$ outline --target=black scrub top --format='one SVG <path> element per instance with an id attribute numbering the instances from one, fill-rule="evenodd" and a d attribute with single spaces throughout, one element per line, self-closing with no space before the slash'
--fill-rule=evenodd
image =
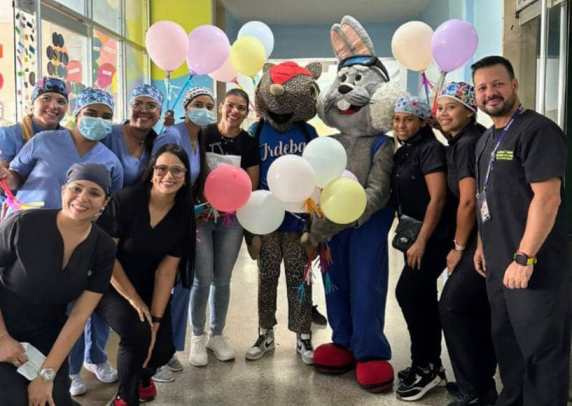
<path id="1" fill-rule="evenodd" d="M 206 152 L 214 153 L 222 155 L 235 155 L 241 157 L 241 168 L 246 169 L 250 167 L 259 165 L 260 161 L 259 154 L 259 147 L 256 139 L 250 136 L 246 131 L 242 130 L 238 136 L 231 138 L 223 136 L 218 129 L 217 124 L 211 124 L 205 128 L 202 134 L 202 141 L 205 148 Z"/>
<path id="2" fill-rule="evenodd" d="M 394 156 L 394 165 L 392 173 L 392 194 L 391 201 L 398 213 L 423 221 L 427 207 L 430 201 L 430 196 L 424 176 L 433 173 L 446 171 L 445 147 L 436 139 L 429 128 L 425 128 L 406 141 L 401 143 L 401 147 L 396 152 Z M 448 207 L 445 207 L 440 220 L 432 236 L 436 238 L 450 238 L 452 228 Z"/>
<path id="3" fill-rule="evenodd" d="M 477 216 L 488 269 L 503 273 L 512 260 L 513 254 L 518 249 L 525 230 L 529 207 L 533 194 L 530 183 L 546 181 L 552 178 L 564 179 L 567 159 L 567 147 L 564 134 L 556 124 L 547 118 L 531 110 L 527 110 L 514 116 L 514 121 L 506 132 L 496 153 L 496 158 L 487 187 L 486 196 L 491 219 L 483 224 L 478 206 Z M 531 286 L 548 276 L 553 282 L 559 279 L 558 275 L 569 274 L 566 232 L 563 204 L 559 208 L 555 224 L 537 255 L 538 259 L 531 282 Z M 486 131 L 477 144 L 476 149 L 478 191 L 482 191 L 485 177 L 492 152 L 503 129 L 490 128 Z M 564 197 L 562 185 L 561 193 L 563 202 Z"/>
<path id="4" fill-rule="evenodd" d="M 476 123 L 470 123 L 453 138 L 449 139 L 449 145 L 446 150 L 447 174 L 447 181 L 450 194 L 450 198 L 455 211 L 455 215 L 452 220 L 456 222 L 456 212 L 458 208 L 460 195 L 459 183 L 462 179 L 469 178 L 475 178 L 475 146 L 485 129 L 484 127 Z M 474 248 L 476 244 L 476 228 L 475 226 L 466 244 L 468 249 Z"/>
<path id="5" fill-rule="evenodd" d="M 150 303 L 153 294 L 155 274 L 160 262 L 167 256 L 182 258 L 188 258 L 194 250 L 194 240 L 191 236 L 194 231 L 193 203 L 189 200 L 177 199 L 174 205 L 160 222 L 154 227 L 150 226 L 149 204 L 150 184 L 141 184 L 125 189 L 114 194 L 105 212 L 98 221 L 113 237 L 118 239 L 117 257 L 129 279 L 139 294 L 146 302 Z"/>
<path id="6" fill-rule="evenodd" d="M 66 319 L 66 309 L 68 304 L 76 299 L 86 290 L 98 293 L 106 292 L 110 281 L 115 255 L 115 245 L 111 237 L 95 224 L 87 238 L 76 247 L 66 267 L 62 270 L 64 249 L 63 240 L 56 223 L 58 209 L 38 209 L 18 212 L 4 220 L 0 225 L 0 306 L 10 334 L 16 337 L 39 331 L 45 328 L 61 328 Z"/>

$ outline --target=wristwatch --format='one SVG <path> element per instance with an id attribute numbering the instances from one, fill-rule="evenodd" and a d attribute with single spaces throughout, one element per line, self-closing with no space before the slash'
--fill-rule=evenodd
<path id="1" fill-rule="evenodd" d="M 461 252 L 465 250 L 466 247 L 465 246 L 460 244 L 455 240 L 453 240 L 454 246 L 454 250 L 457 251 Z"/>
<path id="2" fill-rule="evenodd" d="M 42 368 L 38 373 L 39 377 L 46 382 L 53 382 L 56 376 L 56 372 L 54 369 L 50 368 Z"/>
<path id="3" fill-rule="evenodd" d="M 526 253 L 519 251 L 514 254 L 513 259 L 516 263 L 522 266 L 528 266 L 535 265 L 537 262 L 537 258 L 528 256 Z"/>

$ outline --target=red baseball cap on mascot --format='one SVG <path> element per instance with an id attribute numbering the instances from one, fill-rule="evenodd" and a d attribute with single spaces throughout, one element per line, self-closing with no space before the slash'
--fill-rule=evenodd
<path id="1" fill-rule="evenodd" d="M 297 76 L 302 75 L 312 77 L 312 73 L 307 69 L 300 66 L 294 62 L 289 61 L 278 64 L 274 66 L 269 69 L 270 78 L 273 84 L 278 84 L 283 85 L 290 80 Z"/>

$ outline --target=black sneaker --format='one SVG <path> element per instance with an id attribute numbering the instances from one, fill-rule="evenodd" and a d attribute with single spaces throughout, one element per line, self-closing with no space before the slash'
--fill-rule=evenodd
<path id="1" fill-rule="evenodd" d="M 246 360 L 257 360 L 261 358 L 268 352 L 275 348 L 274 339 L 274 334 L 273 329 L 269 329 L 265 331 L 261 331 L 259 336 L 254 345 L 248 349 L 245 356 Z"/>
<path id="2" fill-rule="evenodd" d="M 297 337 L 297 351 L 301 358 L 303 362 L 307 365 L 313 365 L 313 358 L 314 352 L 313 348 L 310 334 L 299 334 Z"/>
<path id="3" fill-rule="evenodd" d="M 400 382 L 404 380 L 409 374 L 412 368 L 412 366 L 411 366 L 399 371 L 397 375 Z M 443 366 L 440 366 L 438 372 L 439 377 L 441 378 L 441 383 L 439 384 L 445 385 L 443 386 L 448 385 L 447 381 L 446 372 Z"/>
<path id="4" fill-rule="evenodd" d="M 317 307 L 317 305 L 313 305 L 311 314 L 312 322 L 312 323 L 318 326 L 322 327 L 326 327 L 327 325 L 327 320 L 325 316 L 320 313 Z"/>
<path id="5" fill-rule="evenodd" d="M 441 368 L 437 367 L 430 363 L 428 367 L 422 367 L 416 366 L 411 368 L 408 375 L 401 381 L 396 392 L 397 395 L 400 400 L 409 401 L 415 401 L 422 398 L 432 389 L 438 386 L 441 382 L 441 378 L 439 374 Z"/>
<path id="6" fill-rule="evenodd" d="M 461 395 L 459 398 L 449 403 L 448 406 L 483 406 L 478 396 L 474 395 Z"/>

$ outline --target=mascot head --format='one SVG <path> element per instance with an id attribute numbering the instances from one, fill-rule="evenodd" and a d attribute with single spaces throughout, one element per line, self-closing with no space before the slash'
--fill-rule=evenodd
<path id="1" fill-rule="evenodd" d="M 306 67 L 302 67 L 293 62 L 288 61 L 278 64 L 265 64 L 262 77 L 256 89 L 255 100 L 257 113 L 276 130 L 283 132 L 288 130 L 293 123 L 310 120 L 316 113 L 316 105 L 319 89 L 316 80 L 321 74 L 322 68 L 320 63 L 310 63 Z"/>
<path id="2" fill-rule="evenodd" d="M 338 129 L 342 132 L 369 135 L 389 130 L 391 126 L 394 102 L 402 93 L 389 86 L 390 77 L 386 68 L 376 55 L 373 44 L 368 34 L 358 21 L 350 16 L 344 16 L 340 24 L 334 24 L 331 29 L 331 41 L 334 52 L 339 61 L 337 77 L 331 86 L 320 98 L 318 105 L 318 113 L 321 119 L 328 125 Z"/>

